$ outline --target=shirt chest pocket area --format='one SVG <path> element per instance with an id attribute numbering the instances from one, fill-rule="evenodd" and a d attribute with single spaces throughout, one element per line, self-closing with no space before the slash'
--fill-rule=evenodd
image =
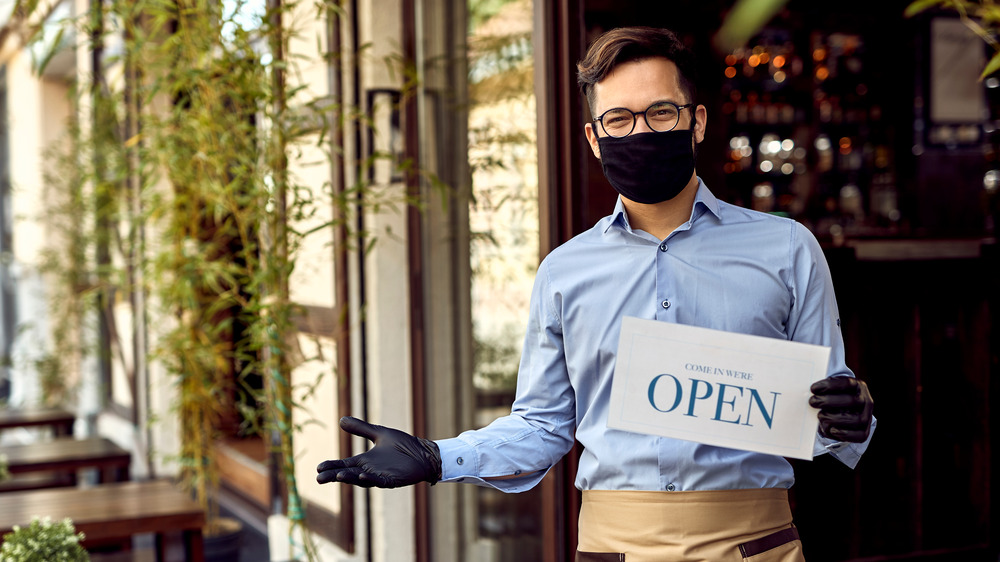
<path id="1" fill-rule="evenodd" d="M 684 276 L 677 289 L 678 296 L 672 300 L 672 308 L 679 323 L 694 325 L 731 332 L 781 338 L 787 337 L 785 328 L 792 304 L 792 298 L 787 286 L 776 272 L 769 271 L 758 264 L 730 263 L 706 270 L 699 275 Z"/>

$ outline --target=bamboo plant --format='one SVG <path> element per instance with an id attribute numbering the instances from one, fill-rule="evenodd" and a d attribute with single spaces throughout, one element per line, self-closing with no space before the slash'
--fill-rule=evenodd
<path id="1" fill-rule="evenodd" d="M 333 206 L 339 222 L 360 205 L 406 201 L 383 191 L 369 198 L 364 184 L 334 194 L 325 186 L 303 186 L 289 171 L 289 162 L 306 142 L 325 148 L 328 129 L 350 118 L 367 125 L 360 111 L 311 98 L 288 78 L 302 58 L 288 54 L 288 43 L 295 34 L 288 15 L 305 6 L 293 1 L 269 1 L 265 13 L 247 16 L 244 0 L 104 0 L 71 22 L 93 56 L 95 73 L 75 86 L 72 97 L 77 110 L 70 137 L 50 169 L 63 171 L 46 183 L 65 204 L 52 207 L 49 221 L 63 225 L 66 243 L 52 253 L 50 270 L 58 271 L 70 325 L 80 326 L 92 304 L 101 311 L 95 322 L 117 343 L 113 302 L 128 294 L 134 318 L 150 317 L 151 359 L 163 363 L 175 381 L 181 441 L 180 476 L 206 511 L 211 535 L 218 516 L 217 490 L 219 483 L 216 442 L 223 414 L 236 406 L 231 396 L 243 392 L 244 420 L 273 445 L 280 465 L 292 535 L 305 530 L 304 515 L 295 480 L 292 411 L 310 388 L 293 387 L 291 373 L 297 360 L 289 280 L 308 232 L 298 226 L 316 215 L 320 206 Z M 13 21 L 39 32 L 39 1 L 17 0 Z M 319 18 L 338 17 L 341 9 L 332 1 L 306 4 Z M 263 391 L 238 384 L 250 375 L 264 377 Z M 313 560 L 314 552 L 307 538 L 304 555 Z M 82 329 L 71 333 L 80 344 Z"/>
<path id="2" fill-rule="evenodd" d="M 945 10 L 957 14 L 965 25 L 988 45 L 992 54 L 981 72 L 980 79 L 984 79 L 1000 70 L 1000 37 L 997 32 L 1000 27 L 1000 4 L 992 0 L 914 0 L 905 8 L 904 16 L 911 17 L 936 10 Z"/>

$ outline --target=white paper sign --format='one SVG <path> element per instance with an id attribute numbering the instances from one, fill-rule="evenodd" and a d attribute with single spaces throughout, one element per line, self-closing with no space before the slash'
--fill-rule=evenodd
<path id="1" fill-rule="evenodd" d="M 811 460 L 818 422 L 818 411 L 808 405 L 811 383 L 826 377 L 830 349 L 826 347 L 637 318 L 624 317 L 622 323 L 617 360 L 612 387 L 608 427 L 687 440 L 712 445 Z"/>

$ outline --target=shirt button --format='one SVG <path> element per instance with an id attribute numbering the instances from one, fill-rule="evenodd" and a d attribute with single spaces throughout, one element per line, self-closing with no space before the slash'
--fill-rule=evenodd
<path id="1" fill-rule="evenodd" d="M 668 248 L 668 245 L 664 242 L 659 245 L 659 250 L 662 252 L 666 252 Z"/>
<path id="2" fill-rule="evenodd" d="M 671 483 L 666 486 L 666 490 L 669 491 L 674 491 L 676 490 L 676 486 L 672 483 Z"/>
<path id="3" fill-rule="evenodd" d="M 462 465 L 464 464 L 464 460 L 462 457 L 458 457 L 456 462 L 457 462 L 458 465 Z"/>
<path id="4" fill-rule="evenodd" d="M 661 304 L 662 308 L 667 309 L 671 306 L 669 300 L 663 300 Z"/>

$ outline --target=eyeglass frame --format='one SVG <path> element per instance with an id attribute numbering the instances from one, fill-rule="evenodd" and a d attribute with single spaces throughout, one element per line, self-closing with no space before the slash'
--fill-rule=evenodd
<path id="1" fill-rule="evenodd" d="M 653 103 L 645 109 L 639 112 L 635 112 L 625 107 L 617 107 L 608 109 L 591 122 L 595 124 L 600 122 L 600 128 L 604 131 L 605 135 L 611 138 L 623 138 L 629 136 L 634 132 L 638 116 L 641 114 L 651 130 L 658 132 L 666 132 L 674 130 L 680 122 L 680 118 L 682 110 L 696 106 L 694 102 L 682 105 L 669 101 L 659 101 Z M 656 131 L 648 120 L 647 111 L 655 106 L 665 104 L 673 105 L 677 110 L 678 115 L 676 123 L 671 128 L 666 131 Z M 603 120 L 606 114 L 613 111 L 625 111 L 632 114 L 633 122 L 629 132 L 624 135 L 618 136 L 613 135 L 606 130 Z"/>

